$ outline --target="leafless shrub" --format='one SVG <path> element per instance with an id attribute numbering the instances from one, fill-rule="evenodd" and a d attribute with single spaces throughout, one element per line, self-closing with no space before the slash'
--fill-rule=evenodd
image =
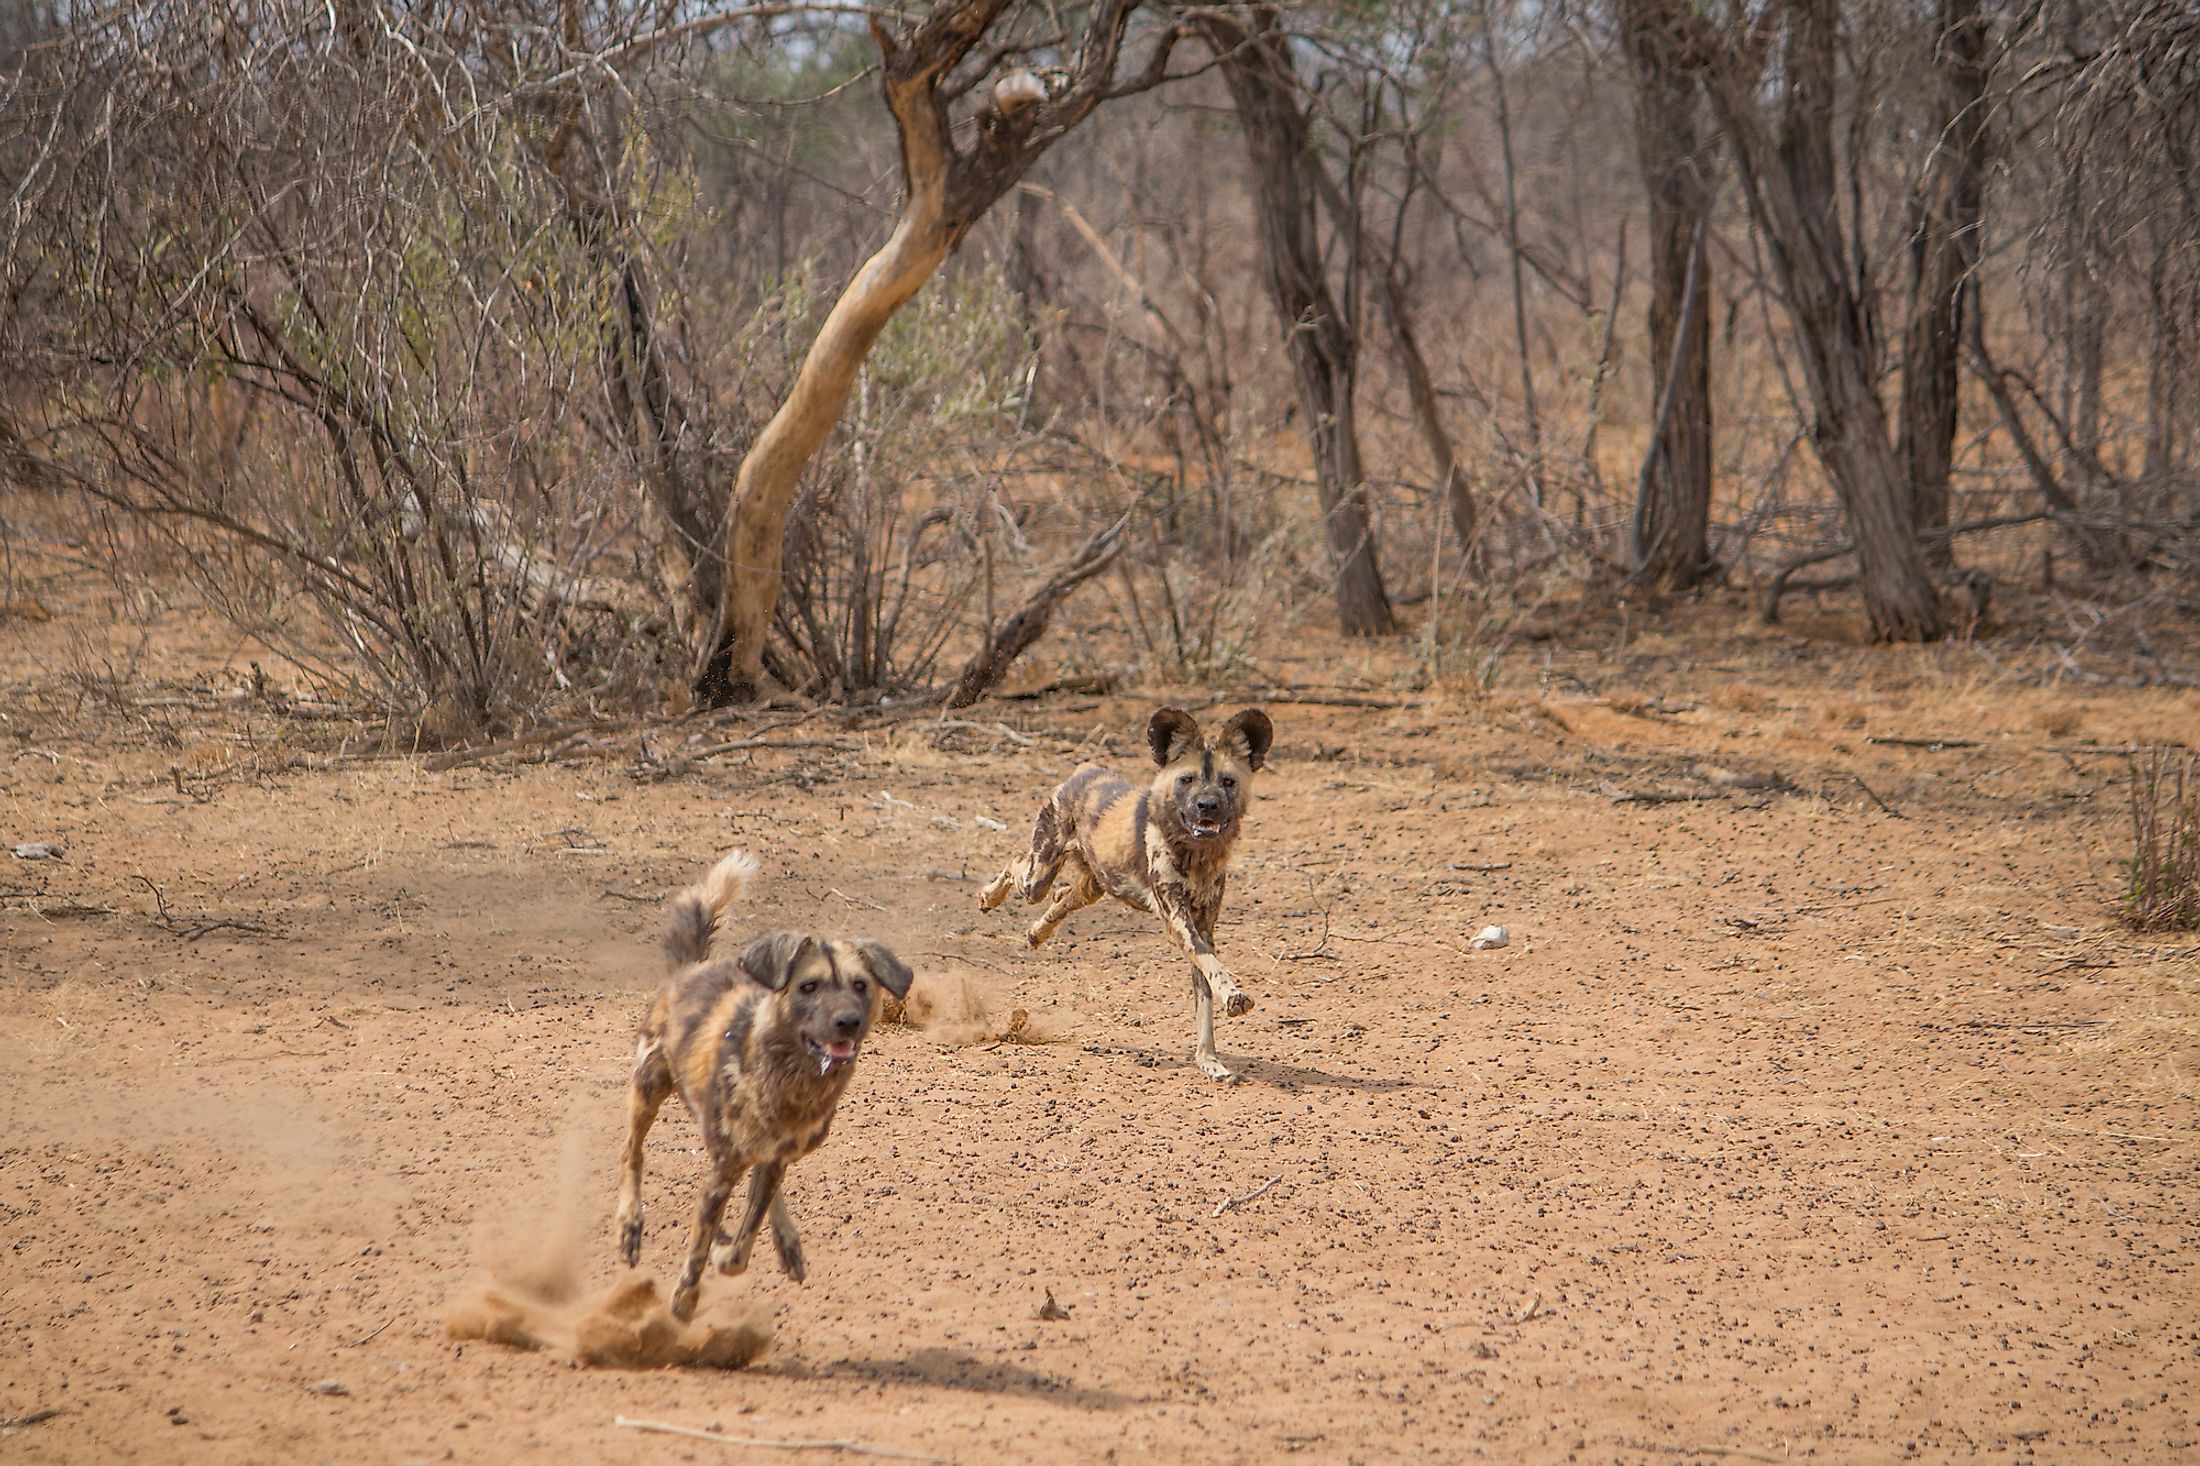
<path id="1" fill-rule="evenodd" d="M 595 569 L 621 527 L 618 457 L 586 431 L 596 346 L 613 281 L 570 226 L 563 195 L 509 93 L 524 73 L 549 67 L 540 20 L 519 3 L 477 28 L 430 10 L 378 16 L 318 4 L 175 0 L 129 5 L 69 28 L 25 62 L 6 110 L 6 144 L 22 167 L 8 277 L 7 354 L 42 389 L 7 444 L 18 463 L 140 519 L 183 549 L 182 562 L 218 608 L 336 674 L 360 678 L 431 738 L 461 736 L 516 722 L 575 685 L 568 660 L 599 684 L 645 604 Z M 676 229 L 682 201 L 663 175 L 628 203 Z"/>
<path id="2" fill-rule="evenodd" d="M 2139 931 L 2190 930 L 2200 926 L 2200 759 L 2179 749 L 2155 748 L 2131 760 L 2131 803 L 2134 841 L 2125 919 Z"/>

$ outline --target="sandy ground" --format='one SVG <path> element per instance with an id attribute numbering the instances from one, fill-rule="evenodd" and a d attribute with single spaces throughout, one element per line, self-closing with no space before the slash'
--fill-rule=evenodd
<path id="1" fill-rule="evenodd" d="M 601 739 L 593 757 L 529 764 L 530 748 L 438 771 L 417 758 L 341 757 L 342 728 L 215 696 L 243 670 L 220 648 L 125 684 L 88 678 L 68 618 L 0 625 L 0 834 L 65 846 L 61 861 L 0 860 L 0 1458 L 30 1461 L 816 1460 L 621 1428 L 620 1416 L 769 1440 L 847 1439 L 958 1462 L 1817 1459 L 2162 1460 L 2200 1448 L 2199 938 L 2133 938 L 2113 918 L 2126 821 L 2123 761 L 2084 750 L 2200 729 L 2192 693 L 2033 688 L 1971 649 L 1865 650 L 1731 616 L 1667 637 L 1517 659 L 1492 696 L 1405 693 L 1371 652 L 1311 651 L 1387 707 L 1270 702 L 1279 736 L 1233 876 L 1221 947 L 1259 1007 L 1220 1034 L 1244 1081 L 1218 1087 L 1192 1069 L 1186 977 L 1150 918 L 1094 907 L 1034 954 L 1016 912 L 978 913 L 976 885 L 1019 847 L 1043 791 L 1085 755 L 1137 766 L 1144 713 L 1188 687 L 987 706 L 968 727 L 767 717 Z M 750 1368 L 619 1370 L 445 1335 L 445 1322 L 494 1269 L 528 1268 L 586 1292 L 618 1283 L 609 1223 L 629 1038 L 653 980 L 658 901 L 731 845 L 755 851 L 766 879 L 738 931 L 790 925 L 887 938 L 956 1022 L 878 1032 L 826 1146 L 792 1175 L 812 1276 L 797 1288 L 771 1266 L 705 1285 L 712 1318 L 765 1322 L 774 1341 Z M 692 1124 L 670 1109 L 652 1142 L 645 1272 L 669 1280 L 700 1164 Z M 1506 950 L 1464 950 L 1486 922 L 1512 929 Z M 769 744 L 690 759 L 679 751 L 746 738 Z"/>

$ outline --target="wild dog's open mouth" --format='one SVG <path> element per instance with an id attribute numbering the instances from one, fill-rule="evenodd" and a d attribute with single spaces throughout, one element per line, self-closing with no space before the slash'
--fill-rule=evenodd
<path id="1" fill-rule="evenodd" d="M 829 1074 L 834 1065 L 850 1061 L 857 1055 L 858 1043 L 854 1040 L 844 1039 L 823 1043 L 814 1038 L 805 1038 L 812 1057 L 818 1061 L 820 1075 Z"/>
<path id="2" fill-rule="evenodd" d="M 1192 835 L 1198 838 L 1212 838 L 1220 835 L 1225 828 L 1221 820 L 1204 820 L 1195 818 L 1189 822 L 1187 827 Z"/>

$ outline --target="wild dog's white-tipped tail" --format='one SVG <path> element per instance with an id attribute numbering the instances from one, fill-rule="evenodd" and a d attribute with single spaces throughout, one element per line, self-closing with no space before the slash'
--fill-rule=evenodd
<path id="1" fill-rule="evenodd" d="M 722 858 L 699 882 L 683 891 L 672 900 L 669 924 L 663 940 L 665 953 L 674 966 L 684 966 L 707 959 L 712 938 L 722 913 L 742 896 L 759 869 L 756 860 L 745 851 L 735 849 Z"/>

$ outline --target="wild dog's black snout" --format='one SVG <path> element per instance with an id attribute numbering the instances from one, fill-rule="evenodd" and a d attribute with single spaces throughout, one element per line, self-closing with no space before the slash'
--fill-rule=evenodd
<path id="1" fill-rule="evenodd" d="M 1220 795 L 1212 792 L 1201 793 L 1195 800 L 1194 805 L 1196 813 L 1203 818 L 1220 818 L 1224 811 L 1224 801 Z"/>
<path id="2" fill-rule="evenodd" d="M 861 1029 L 863 1021 L 863 1014 L 852 1011 L 845 1011 L 835 1016 L 834 1025 L 837 1032 L 845 1036 L 853 1036 Z"/>

